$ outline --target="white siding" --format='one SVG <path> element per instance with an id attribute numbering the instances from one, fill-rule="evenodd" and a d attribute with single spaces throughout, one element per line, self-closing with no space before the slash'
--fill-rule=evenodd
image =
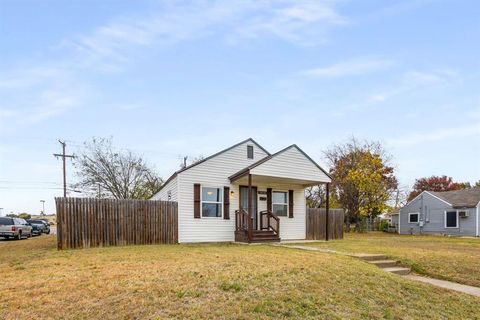
<path id="1" fill-rule="evenodd" d="M 178 182 L 178 177 L 179 176 L 175 177 L 156 194 L 150 199 L 152 200 L 174 201 L 178 201 L 178 185 L 177 180 Z M 171 192 L 171 199 L 169 200 L 168 197 L 168 192 Z"/>
<path id="2" fill-rule="evenodd" d="M 294 190 L 294 210 L 293 218 L 282 216 L 280 217 L 280 238 L 283 240 L 297 240 L 306 238 L 306 207 L 305 190 L 303 186 L 295 185 L 258 185 L 258 191 L 266 191 L 268 188 L 272 188 L 272 191 L 282 191 L 287 192 L 287 198 L 288 196 L 288 190 Z M 258 201 L 258 212 L 262 211 L 267 209 L 267 201 Z M 256 186 L 255 181 L 253 181 L 253 185 Z M 264 195 L 258 195 L 263 197 L 267 197 Z M 237 203 L 238 199 L 236 199 Z"/>
<path id="3" fill-rule="evenodd" d="M 259 165 L 251 170 L 251 173 L 257 175 L 279 177 L 304 180 L 315 181 L 330 182 L 330 178 L 302 153 L 298 150 L 296 146 L 292 146 L 283 152 L 275 156 L 271 159 Z"/>
<path id="4" fill-rule="evenodd" d="M 234 241 L 235 217 L 234 211 L 239 208 L 238 197 L 239 192 L 238 186 L 230 185 L 229 176 L 267 156 L 263 150 L 249 141 L 214 157 L 185 171 L 179 173 L 177 177 L 179 194 L 178 195 L 179 233 L 179 242 L 204 242 L 227 241 Z M 219 187 L 229 186 L 234 192 L 234 196 L 230 201 L 230 220 L 226 220 L 222 218 L 205 218 L 195 219 L 193 216 L 193 186 L 196 182 L 204 186 Z M 247 145 L 254 145 L 254 159 L 247 159 Z"/>

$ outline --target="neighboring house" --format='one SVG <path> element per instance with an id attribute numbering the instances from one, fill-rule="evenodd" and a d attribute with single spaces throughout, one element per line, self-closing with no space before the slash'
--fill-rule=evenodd
<path id="1" fill-rule="evenodd" d="M 479 236 L 480 220 L 479 222 L 480 199 L 480 188 L 473 188 L 462 190 L 440 192 L 424 191 L 401 209 L 399 216 L 399 225 L 398 232 L 401 234 L 439 234 L 463 236 Z"/>
<path id="2" fill-rule="evenodd" d="M 249 242 L 285 239 L 306 239 L 306 212 L 305 187 L 331 182 L 329 175 L 295 144 L 273 154 L 269 152 L 252 139 L 248 139 L 176 172 L 169 178 L 158 193 L 151 200 L 166 200 L 178 202 L 178 239 L 180 243 L 194 242 L 244 241 Z"/>

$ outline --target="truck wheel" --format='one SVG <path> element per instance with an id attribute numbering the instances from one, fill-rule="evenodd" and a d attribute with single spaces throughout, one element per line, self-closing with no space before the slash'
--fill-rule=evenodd
<path id="1" fill-rule="evenodd" d="M 20 230 L 17 236 L 17 240 L 21 240 L 22 239 L 22 235 Z"/>

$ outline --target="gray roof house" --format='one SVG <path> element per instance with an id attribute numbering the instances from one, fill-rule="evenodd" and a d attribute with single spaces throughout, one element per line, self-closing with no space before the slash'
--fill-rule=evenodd
<path id="1" fill-rule="evenodd" d="M 480 226 L 479 216 L 480 206 L 480 187 L 470 189 L 440 192 L 424 191 L 411 201 L 404 206 L 400 211 L 398 221 L 398 232 L 401 234 L 439 234 L 461 236 L 480 236 Z"/>

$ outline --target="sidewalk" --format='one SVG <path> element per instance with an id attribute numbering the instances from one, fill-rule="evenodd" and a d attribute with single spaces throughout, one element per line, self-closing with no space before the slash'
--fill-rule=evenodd
<path id="1" fill-rule="evenodd" d="M 431 278 L 426 277 L 417 275 L 410 275 L 401 275 L 405 278 L 414 281 L 430 284 L 439 287 L 475 296 L 480 297 L 480 288 L 461 284 L 453 282 Z M 300 250 L 321 252 L 324 253 L 331 253 L 354 257 L 360 259 L 364 256 L 376 256 L 371 254 L 356 254 L 340 252 L 334 250 L 328 249 L 323 249 L 307 246 L 295 245 L 275 244 L 271 244 L 274 246 Z"/>

